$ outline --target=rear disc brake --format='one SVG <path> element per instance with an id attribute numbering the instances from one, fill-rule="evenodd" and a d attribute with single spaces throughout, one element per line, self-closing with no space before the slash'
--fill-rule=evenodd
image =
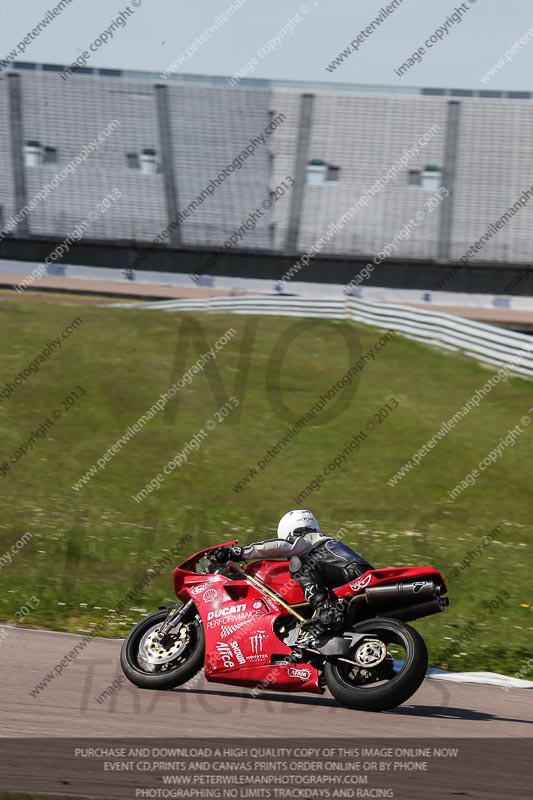
<path id="1" fill-rule="evenodd" d="M 354 660 L 360 667 L 374 667 L 383 662 L 387 655 L 387 645 L 378 639 L 367 639 L 357 648 L 354 654 Z"/>

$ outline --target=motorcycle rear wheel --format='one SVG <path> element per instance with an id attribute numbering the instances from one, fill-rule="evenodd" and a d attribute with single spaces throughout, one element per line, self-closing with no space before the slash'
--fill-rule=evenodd
<path id="1" fill-rule="evenodd" d="M 403 664 L 397 673 L 393 668 L 393 659 L 388 655 L 375 669 L 371 666 L 359 668 L 346 662 L 338 660 L 325 663 L 324 671 L 327 686 L 333 696 L 343 705 L 352 709 L 378 712 L 392 709 L 402 704 L 414 694 L 423 682 L 428 667 L 428 657 L 426 645 L 419 633 L 408 625 L 397 620 L 384 618 L 373 618 L 355 625 L 353 632 L 370 634 L 369 652 L 379 652 L 379 643 L 398 646 L 405 652 Z M 360 647 L 356 644 L 350 657 L 354 656 Z"/>
<path id="2" fill-rule="evenodd" d="M 204 660 L 204 635 L 200 620 L 196 616 L 178 626 L 176 633 L 171 636 L 166 644 L 160 646 L 151 638 L 167 617 L 167 610 L 158 610 L 142 620 L 134 627 L 125 640 L 121 650 L 120 661 L 123 672 L 132 683 L 141 688 L 160 690 L 167 690 L 186 683 L 201 670 Z"/>

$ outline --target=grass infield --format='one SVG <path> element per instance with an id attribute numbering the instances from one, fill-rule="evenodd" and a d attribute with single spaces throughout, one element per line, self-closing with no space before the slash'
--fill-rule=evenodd
<path id="1" fill-rule="evenodd" d="M 382 331 L 351 323 L 221 314 L 180 314 L 49 303 L 27 298 L 0 304 L 0 393 L 79 315 L 84 322 L 51 355 L 24 379 L 8 399 L 0 396 L 1 463 L 10 466 L 0 481 L 3 502 L 0 529 L 0 618 L 22 624 L 85 634 L 97 630 L 111 636 L 123 636 L 137 619 L 172 598 L 170 565 L 158 574 L 157 565 L 187 535 L 183 556 L 207 544 L 238 538 L 241 543 L 274 536 L 279 516 L 299 504 L 294 499 L 311 488 L 300 506 L 312 508 L 326 534 L 341 534 L 375 566 L 432 564 L 449 579 L 451 607 L 445 614 L 415 623 L 428 642 L 431 665 L 458 670 L 493 670 L 532 678 L 530 648 L 533 614 L 530 573 L 533 524 L 531 429 L 526 428 L 479 478 L 452 502 L 448 494 L 533 407 L 531 382 L 513 377 L 499 384 L 394 487 L 386 483 L 495 372 L 458 355 L 449 354 L 394 336 L 378 351 Z M 230 327 L 237 333 L 152 419 L 148 421 L 76 492 L 72 487 Z M 364 353 L 368 354 L 350 385 L 343 388 L 283 444 L 287 429 L 313 407 Z M 183 460 L 141 503 L 132 498 L 180 452 Z M 503 590 L 510 596 L 490 607 L 490 601 Z M 239 401 L 237 409 L 226 405 L 231 395 Z M 126 608 L 122 599 L 137 587 Z M 236 492 L 235 485 L 256 471 Z M 327 468 L 338 455 L 339 468 Z"/>

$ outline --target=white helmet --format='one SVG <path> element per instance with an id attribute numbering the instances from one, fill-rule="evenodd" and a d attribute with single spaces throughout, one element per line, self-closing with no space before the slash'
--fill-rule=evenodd
<path id="1" fill-rule="evenodd" d="M 278 525 L 277 533 L 278 539 L 289 540 L 293 534 L 299 535 L 304 534 L 309 531 L 320 532 L 320 528 L 318 522 L 310 510 L 294 510 L 285 514 L 281 519 Z"/>

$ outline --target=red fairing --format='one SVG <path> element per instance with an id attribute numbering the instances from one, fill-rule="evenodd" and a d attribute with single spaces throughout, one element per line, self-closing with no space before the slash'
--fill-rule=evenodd
<path id="1" fill-rule="evenodd" d="M 245 580 L 231 580 L 221 575 L 190 575 L 184 581 L 183 589 L 193 600 L 202 621 L 205 639 L 205 660 L 204 667 L 207 680 L 247 687 L 257 687 L 262 690 L 320 692 L 325 690 L 320 687 L 316 668 L 308 664 L 272 664 L 273 658 L 289 658 L 292 650 L 275 635 L 274 624 L 279 617 L 286 613 L 283 608 Z"/>
<path id="2" fill-rule="evenodd" d="M 192 576 L 196 576 L 204 581 L 206 576 L 199 576 L 195 569 L 196 562 L 208 553 L 221 547 L 235 545 L 238 540 L 231 540 L 202 550 L 195 553 L 173 570 L 173 585 L 176 596 L 183 602 L 187 602 L 190 598 L 189 593 L 184 591 L 184 587 L 185 579 Z"/>
<path id="3" fill-rule="evenodd" d="M 427 566 L 411 566 L 407 567 L 390 568 L 371 570 L 364 573 L 359 577 L 340 587 L 333 590 L 334 595 L 341 597 L 352 596 L 364 593 L 365 589 L 370 587 L 383 586 L 402 581 L 431 581 L 441 586 L 441 594 L 445 594 L 447 590 L 444 580 L 439 572 L 434 568 Z"/>
<path id="4" fill-rule="evenodd" d="M 447 590 L 444 580 L 439 572 L 431 567 L 411 567 L 389 568 L 367 571 L 357 578 L 344 585 L 333 590 L 334 594 L 340 597 L 351 596 L 362 593 L 366 588 L 381 585 L 393 584 L 399 581 L 408 581 L 423 580 L 432 581 L 442 587 L 441 591 L 443 595 Z M 262 561 L 253 563 L 246 568 L 247 572 L 256 577 L 281 596 L 289 605 L 306 602 L 300 586 L 295 580 L 291 578 L 287 562 Z"/>
<path id="5" fill-rule="evenodd" d="M 305 602 L 305 598 L 302 590 L 300 586 L 295 580 L 290 577 L 288 562 L 262 561 L 253 563 L 246 568 L 246 572 L 260 580 L 266 585 L 280 595 L 289 605 L 293 605 Z"/>

